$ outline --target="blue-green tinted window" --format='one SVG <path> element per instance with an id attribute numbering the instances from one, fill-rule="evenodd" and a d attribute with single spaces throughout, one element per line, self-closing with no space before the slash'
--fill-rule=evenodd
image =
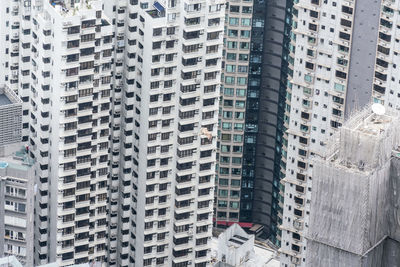
<path id="1" fill-rule="evenodd" d="M 246 93 L 246 89 L 236 89 L 236 96 L 244 97 Z"/>
<path id="2" fill-rule="evenodd" d="M 232 157 L 232 164 L 241 164 L 242 162 L 242 158 L 240 157 Z"/>
<path id="3" fill-rule="evenodd" d="M 231 73 L 236 72 L 236 65 L 232 65 L 228 64 L 226 66 L 226 72 Z"/>
<path id="4" fill-rule="evenodd" d="M 245 38 L 249 38 L 250 36 L 250 31 L 248 30 L 241 30 L 240 33 L 240 37 Z"/>
<path id="5" fill-rule="evenodd" d="M 220 190 L 222 189 L 218 190 L 218 195 L 220 196 L 227 197 L 228 195 L 228 190 Z"/>
<path id="6" fill-rule="evenodd" d="M 244 108 L 245 106 L 245 101 L 237 100 L 235 104 L 235 107 L 240 108 Z"/>
<path id="7" fill-rule="evenodd" d="M 239 61 L 248 61 L 248 54 L 239 54 Z"/>
<path id="8" fill-rule="evenodd" d="M 236 142 L 242 142 L 243 140 L 243 135 L 235 134 L 233 137 L 233 141 Z"/>
<path id="9" fill-rule="evenodd" d="M 230 146 L 228 145 L 221 145 L 221 152 L 226 152 L 224 153 L 230 152 Z"/>
<path id="10" fill-rule="evenodd" d="M 236 60 L 236 53 L 227 53 L 226 57 L 228 61 L 229 60 Z"/>
<path id="11" fill-rule="evenodd" d="M 234 18 L 230 17 L 229 20 L 229 25 L 233 25 L 234 26 L 239 25 L 239 18 Z"/>
<path id="12" fill-rule="evenodd" d="M 251 19 L 247 18 L 242 18 L 241 23 L 242 26 L 250 26 L 251 24 Z"/>
<path id="13" fill-rule="evenodd" d="M 234 84 L 235 82 L 235 77 L 229 76 L 225 76 L 225 83 L 228 84 Z"/>
<path id="14" fill-rule="evenodd" d="M 247 79 L 244 77 L 238 77 L 237 80 L 237 84 L 240 85 L 246 85 L 247 83 Z"/>
<path id="15" fill-rule="evenodd" d="M 234 89 L 232 88 L 224 88 L 224 95 L 229 96 L 233 96 L 234 94 Z"/>
<path id="16" fill-rule="evenodd" d="M 222 125 L 222 129 L 225 130 L 230 130 L 232 127 L 232 123 L 228 122 L 223 122 Z"/>

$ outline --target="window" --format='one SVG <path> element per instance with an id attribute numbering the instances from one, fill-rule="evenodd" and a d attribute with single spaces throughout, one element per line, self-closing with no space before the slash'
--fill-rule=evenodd
<path id="1" fill-rule="evenodd" d="M 239 25 L 239 18 L 234 18 L 230 17 L 229 20 L 229 25 L 230 25 L 234 26 Z"/>
<path id="2" fill-rule="evenodd" d="M 235 62 L 236 58 L 236 54 L 234 53 L 227 53 L 226 57 L 228 61 L 229 60 L 234 60 Z"/>
<path id="3" fill-rule="evenodd" d="M 235 72 L 236 72 L 236 65 L 231 65 L 227 64 L 226 67 L 226 72 L 230 73 Z"/>
<path id="4" fill-rule="evenodd" d="M 227 46 L 228 49 L 237 49 L 237 42 L 232 41 L 228 41 Z"/>
<path id="5" fill-rule="evenodd" d="M 243 97 L 245 96 L 246 92 L 246 90 L 244 89 L 236 89 L 236 96 Z"/>
<path id="6" fill-rule="evenodd" d="M 241 153 L 242 151 L 242 146 L 233 146 L 232 152 L 233 151 L 235 153 Z"/>
<path id="7" fill-rule="evenodd" d="M 249 49 L 249 42 L 240 42 L 240 49 L 245 49 L 243 50 Z"/>
<path id="8" fill-rule="evenodd" d="M 242 123 L 234 123 L 234 130 L 238 131 L 242 131 L 244 126 L 244 124 Z"/>
<path id="9" fill-rule="evenodd" d="M 237 84 L 240 85 L 246 85 L 247 83 L 247 79 L 244 77 L 238 77 L 237 80 Z"/>
<path id="10" fill-rule="evenodd" d="M 235 134 L 233 137 L 233 141 L 236 142 L 242 142 L 243 140 L 243 136 L 241 135 Z"/>
<path id="11" fill-rule="evenodd" d="M 227 197 L 228 195 L 228 190 L 220 190 L 222 189 L 218 190 L 218 195 L 221 197 Z"/>
<path id="12" fill-rule="evenodd" d="M 229 205 L 230 207 L 230 208 L 234 209 L 238 209 L 239 207 L 239 202 L 234 201 L 230 201 Z M 237 181 L 236 179 L 235 181 Z"/>
<path id="13" fill-rule="evenodd" d="M 248 54 L 239 54 L 239 61 L 248 61 Z"/>
<path id="14" fill-rule="evenodd" d="M 247 73 L 248 71 L 248 67 L 246 66 L 238 66 L 238 72 L 243 73 Z"/>
<path id="15" fill-rule="evenodd" d="M 232 88 L 224 88 L 224 95 L 229 96 L 233 96 L 234 94 L 234 89 Z"/>
<path id="16" fill-rule="evenodd" d="M 335 90 L 340 92 L 344 92 L 345 88 L 345 86 L 337 83 L 336 84 L 335 82 L 334 87 Z"/>
<path id="17" fill-rule="evenodd" d="M 228 145 L 221 145 L 221 152 L 225 153 L 229 153 L 230 151 L 230 146 Z"/>
<path id="18" fill-rule="evenodd" d="M 157 28 L 153 29 L 153 36 L 161 36 L 162 34 L 162 28 Z"/>
<path id="19" fill-rule="evenodd" d="M 238 30 L 234 30 L 230 29 L 228 31 L 228 36 L 231 37 L 238 37 Z"/>
<path id="20" fill-rule="evenodd" d="M 225 76 L 225 83 L 228 84 L 234 84 L 235 82 L 235 77 L 229 76 Z"/>
<path id="21" fill-rule="evenodd" d="M 232 117 L 232 111 L 223 111 L 223 118 L 226 119 L 231 119 Z"/>
<path id="22" fill-rule="evenodd" d="M 245 106 L 245 101 L 240 100 L 236 100 L 235 105 L 236 108 L 244 108 Z"/>
<path id="23" fill-rule="evenodd" d="M 232 126 L 232 123 L 228 122 L 223 122 L 222 125 L 222 129 L 225 130 L 231 130 Z"/>
<path id="24" fill-rule="evenodd" d="M 244 26 L 250 26 L 251 24 L 251 19 L 247 18 L 242 18 L 241 21 L 241 25 Z"/>
<path id="25" fill-rule="evenodd" d="M 227 201 L 219 200 L 218 201 L 218 207 L 221 208 L 227 208 L 228 204 L 228 202 Z"/>

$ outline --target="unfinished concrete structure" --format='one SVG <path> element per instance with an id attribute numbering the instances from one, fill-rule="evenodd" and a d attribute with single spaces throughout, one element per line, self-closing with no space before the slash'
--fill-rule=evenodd
<path id="1" fill-rule="evenodd" d="M 328 267 L 337 266 L 384 267 L 397 266 L 400 261 L 400 197 L 398 193 L 400 189 L 400 122 L 399 113 L 391 110 L 385 112 L 382 106 L 374 106 L 375 112 L 369 107 L 351 117 L 331 142 L 323 159 L 315 161 L 313 169 L 313 188 L 309 227 L 307 238 L 307 247 L 306 266 L 324 266 Z"/>

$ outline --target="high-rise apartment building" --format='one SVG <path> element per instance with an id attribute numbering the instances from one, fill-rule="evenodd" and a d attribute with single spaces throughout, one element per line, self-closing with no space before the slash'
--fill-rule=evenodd
<path id="1" fill-rule="evenodd" d="M 57 262 L 62 266 L 94 261 L 117 266 L 206 266 L 209 259 L 209 240 L 211 235 L 217 139 L 218 103 L 221 75 L 225 3 L 221 1 L 178 1 L 160 2 L 73 0 L 39 0 L 22 2 L 10 1 L 1 11 L 6 20 L 0 29 L 6 38 L 0 44 L 7 52 L 12 45 L 19 54 L 2 58 L 1 75 L 7 83 L 16 87 L 23 102 L 23 140 L 34 163 L 37 190 L 35 208 L 35 264 Z M 20 27 L 14 39 L 10 38 L 10 21 L 14 19 Z M 102 4 L 110 17 L 111 22 L 103 15 Z M 17 70 L 16 77 L 12 76 L 12 70 Z"/>
<path id="2" fill-rule="evenodd" d="M 102 3 L 98 1 L 83 1 L 79 3 L 52 0 L 32 2 L 31 34 L 30 85 L 27 89 L 21 86 L 20 91 L 29 91 L 29 99 L 23 104 L 28 106 L 29 130 L 29 148 L 31 155 L 35 160 L 35 171 L 37 188 L 35 210 L 35 265 L 54 261 L 63 266 L 94 261 L 106 263 L 108 193 L 110 117 L 110 103 L 112 74 L 113 36 L 112 27 L 102 13 Z"/>
<path id="3" fill-rule="evenodd" d="M 219 130 L 218 134 L 219 148 L 217 172 L 218 176 L 215 195 L 216 198 L 214 215 L 216 220 L 216 226 L 239 222 L 240 201 L 242 168 L 243 147 L 245 124 L 245 116 L 247 92 L 249 66 L 253 5 L 253 1 L 229 1 L 226 10 L 224 42 L 224 64 L 222 65 L 224 73 L 221 90 L 219 117 Z"/>
<path id="4" fill-rule="evenodd" d="M 395 37 L 391 38 L 390 32 L 396 18 L 393 11 L 394 1 L 362 1 L 343 0 L 339 1 L 327 0 L 300 0 L 294 2 L 292 13 L 292 29 L 290 35 L 291 40 L 289 45 L 286 107 L 284 118 L 284 126 L 287 130 L 285 134 L 282 148 L 281 173 L 283 187 L 280 205 L 284 212 L 278 215 L 283 220 L 280 226 L 282 261 L 282 266 L 305 266 L 306 240 L 304 236 L 308 229 L 311 198 L 313 164 L 310 160 L 321 155 L 325 148 L 327 138 L 336 132 L 348 115 L 358 108 L 362 107 L 372 100 L 391 106 L 398 105 L 395 96 L 398 86 L 394 84 L 395 75 L 388 77 L 388 70 L 396 68 Z M 385 91 L 387 84 L 393 85 Z"/>
<path id="5" fill-rule="evenodd" d="M 17 1 L 6 0 L 2 3 L 2 7 L 0 10 L 0 15 L 2 19 L 0 23 L 0 31 L 2 40 L 0 42 L 0 47 L 2 54 L 0 61 L 0 75 L 2 84 L 6 84 L 13 90 L 17 91 L 18 87 L 18 83 L 20 60 L 20 53 L 19 55 L 20 47 L 20 31 L 22 27 L 21 22 L 21 16 L 20 9 L 21 4 Z"/>
<path id="6" fill-rule="evenodd" d="M 309 227 L 307 235 L 307 249 L 306 266 L 397 266 L 400 256 L 398 209 L 399 196 L 397 192 L 399 187 L 399 172 L 400 166 L 399 137 L 400 123 L 398 111 L 391 109 L 384 110 L 380 104 L 373 104 L 372 109 L 368 107 L 359 113 L 353 114 L 340 130 L 338 134 L 329 142 L 323 158 L 313 161 L 314 165 L 313 173 L 314 175 Z"/>
<path id="7" fill-rule="evenodd" d="M 209 241 L 211 236 L 215 167 L 218 101 L 220 87 L 223 38 L 223 22 L 225 7 L 224 1 L 132 1 L 105 1 L 105 10 L 114 23 L 116 40 L 115 53 L 115 88 L 113 98 L 114 117 L 112 123 L 110 202 L 110 230 L 109 265 L 128 266 L 206 266 L 209 259 Z"/>
<path id="8" fill-rule="evenodd" d="M 291 27 L 291 9 L 293 1 L 228 1 L 225 24 L 224 76 L 220 105 L 218 175 L 215 209 L 216 226 L 224 227 L 236 222 L 247 228 L 254 226 L 259 229 L 263 228 L 263 237 L 275 237 L 278 230 L 279 193 L 281 185 L 279 181 L 281 177 L 280 166 L 282 137 L 285 131 L 283 124 L 283 115 L 285 108 L 287 65 L 287 58 L 290 39 L 289 35 Z"/>

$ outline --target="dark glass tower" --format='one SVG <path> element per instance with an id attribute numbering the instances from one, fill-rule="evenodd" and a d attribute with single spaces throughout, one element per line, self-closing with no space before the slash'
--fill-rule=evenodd
<path id="1" fill-rule="evenodd" d="M 284 120 L 288 63 L 288 45 L 290 41 L 290 35 L 293 0 L 282 1 L 272 0 L 255 0 L 253 11 L 253 20 L 249 74 L 244 144 L 243 167 L 241 198 L 240 221 L 264 225 L 263 238 L 270 237 L 275 244 L 280 245 L 276 236 L 280 234 L 277 225 L 280 220 L 278 216 L 279 208 L 281 168 L 282 146 L 282 137 L 285 131 Z"/>

